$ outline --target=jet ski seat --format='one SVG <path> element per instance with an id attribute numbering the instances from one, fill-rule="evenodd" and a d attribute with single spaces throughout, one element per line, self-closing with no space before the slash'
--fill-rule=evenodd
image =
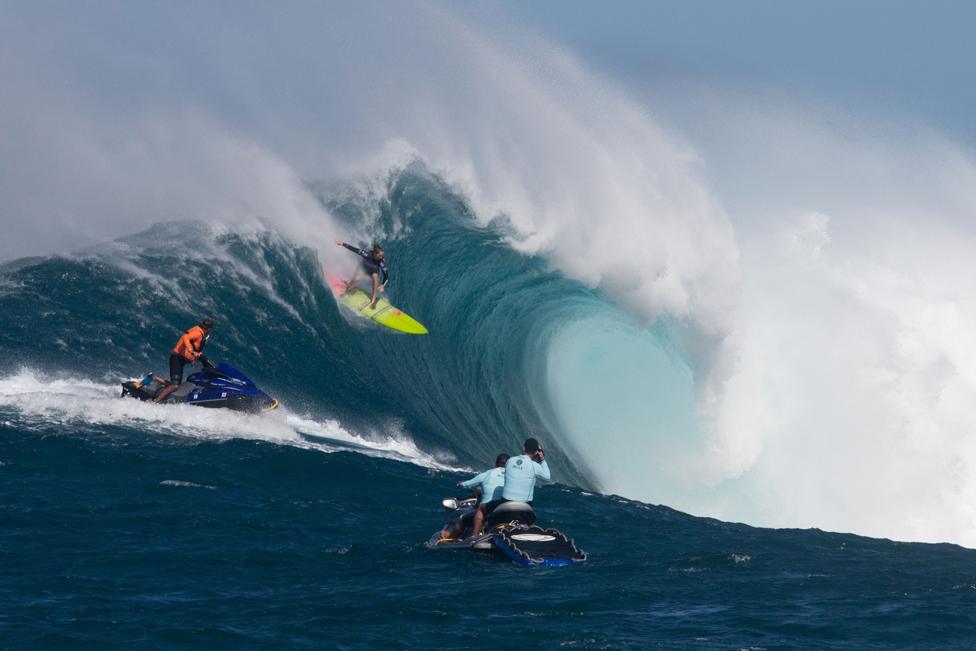
<path id="1" fill-rule="evenodd" d="M 533 525 L 536 521 L 536 516 L 531 505 L 525 502 L 509 501 L 501 504 L 494 509 L 486 520 L 486 529 L 490 529 L 500 524 L 515 522 L 526 525 Z"/>
<path id="2" fill-rule="evenodd" d="M 167 402 L 181 402 L 196 386 L 189 382 L 184 382 L 167 398 Z"/>

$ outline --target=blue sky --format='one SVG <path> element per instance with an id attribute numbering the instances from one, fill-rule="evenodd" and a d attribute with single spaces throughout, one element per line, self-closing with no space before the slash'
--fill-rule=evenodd
<path id="1" fill-rule="evenodd" d="M 955 134 L 971 145 L 976 142 L 976 130 L 972 118 L 976 104 L 976 39 L 972 38 L 976 17 L 976 3 L 944 0 L 920 2 L 866 0 L 805 2 L 750 0 L 734 2 L 627 0 L 601 3 L 578 0 L 537 0 L 530 2 L 504 0 L 503 6 L 513 16 L 572 49 L 585 62 L 639 88 L 675 80 L 696 80 L 712 84 L 771 86 L 792 93 L 862 108 L 867 113 L 885 112 L 892 117 L 918 120 Z"/>

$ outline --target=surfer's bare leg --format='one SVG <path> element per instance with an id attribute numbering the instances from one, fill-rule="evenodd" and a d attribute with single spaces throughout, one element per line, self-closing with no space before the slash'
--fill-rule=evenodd
<path id="1" fill-rule="evenodd" d="M 372 294 L 370 306 L 371 309 L 376 307 L 377 300 L 378 294 L 379 283 L 378 278 L 378 273 L 375 272 L 371 274 L 372 282 Z"/>
<path id="2" fill-rule="evenodd" d="M 355 273 L 346 283 L 346 291 L 349 291 L 362 276 L 358 273 Z"/>

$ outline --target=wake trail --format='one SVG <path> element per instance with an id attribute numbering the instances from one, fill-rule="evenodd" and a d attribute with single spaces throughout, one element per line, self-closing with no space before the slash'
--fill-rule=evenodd
<path id="1" fill-rule="evenodd" d="M 26 431 L 63 434 L 79 428 L 126 427 L 140 431 L 206 441 L 217 441 L 237 439 L 257 440 L 325 453 L 349 451 L 373 457 L 404 462 L 439 471 L 467 471 L 420 449 L 403 429 L 395 424 L 387 424 L 367 437 L 345 430 L 338 421 L 331 419 L 318 420 L 309 416 L 299 416 L 282 407 L 274 412 L 256 415 L 239 413 L 224 409 L 209 409 L 185 405 L 159 405 L 121 397 L 119 386 L 75 377 L 49 377 L 29 369 L 23 369 L 17 373 L 0 378 L 0 424 Z"/>

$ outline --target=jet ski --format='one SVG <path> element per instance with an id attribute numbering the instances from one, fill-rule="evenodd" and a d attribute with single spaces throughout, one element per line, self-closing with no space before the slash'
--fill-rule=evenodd
<path id="1" fill-rule="evenodd" d="M 192 374 L 180 385 L 178 389 L 162 402 L 169 404 L 185 404 L 210 408 L 221 408 L 250 413 L 255 413 L 273 410 L 278 406 L 278 401 L 257 388 L 253 381 L 236 369 L 224 362 L 214 366 L 207 361 L 202 370 Z M 166 385 L 151 373 L 142 379 L 123 382 L 121 397 L 129 396 L 144 401 L 153 399 Z"/>
<path id="2" fill-rule="evenodd" d="M 486 518 L 483 535 L 470 535 L 478 499 L 464 499 L 446 498 L 441 502 L 445 508 L 445 521 L 444 530 L 450 530 L 460 523 L 460 538 L 441 537 L 442 531 L 435 532 L 426 545 L 434 549 L 461 549 L 492 552 L 505 556 L 519 565 L 541 567 L 560 567 L 586 562 L 587 554 L 576 547 L 575 542 L 559 530 L 537 526 L 534 508 L 526 502 L 509 501 L 501 504 Z"/>

